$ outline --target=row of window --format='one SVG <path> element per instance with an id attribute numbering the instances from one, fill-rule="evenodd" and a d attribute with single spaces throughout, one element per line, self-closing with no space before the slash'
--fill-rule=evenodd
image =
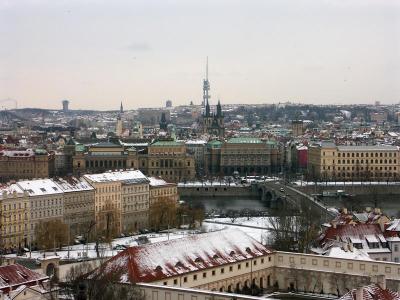
<path id="1" fill-rule="evenodd" d="M 220 274 L 224 274 L 225 272 L 225 268 L 223 267 L 219 269 Z M 203 272 L 202 274 L 202 278 L 207 278 L 208 272 Z M 218 270 L 211 270 L 211 276 L 215 276 L 217 271 Z M 228 267 L 230 268 L 226 268 L 230 271 L 228 272 L 233 272 L 233 270 L 234 266 L 232 265 Z M 249 268 L 250 267 L 250 263 L 248 260 L 245 264 L 245 268 Z M 193 281 L 196 281 L 198 278 L 198 274 L 194 274 L 193 277 Z M 240 263 L 238 264 L 237 265 L 237 270 L 241 270 L 242 266 L 242 264 Z M 188 280 L 188 276 L 184 276 L 183 278 L 183 282 L 186 283 Z M 178 279 L 174 279 L 173 285 L 178 285 Z M 261 258 L 260 261 L 261 264 L 264 264 L 265 261 L 264 258 Z M 254 260 L 253 261 L 253 265 L 256 266 L 258 260 L 256 259 Z M 271 261 L 271 257 L 269 255 L 268 259 L 269 263 Z M 167 285 L 167 281 L 166 281 L 162 284 Z"/>
<path id="2" fill-rule="evenodd" d="M 339 152 L 337 154 L 338 157 L 380 157 L 396 157 L 396 153 L 389 152 L 376 152 L 372 153 L 366 152 L 347 152 L 343 153 Z M 326 152 L 324 150 L 323 155 L 324 156 L 326 156 Z M 335 152 L 332 152 L 333 156 L 335 156 Z"/>
<path id="3" fill-rule="evenodd" d="M 386 163 L 393 164 L 391 163 L 396 164 L 397 162 L 396 158 L 392 161 L 392 159 L 386 160 L 388 159 L 379 159 L 372 160 L 374 159 L 368 160 L 366 158 L 365 162 L 366 164 L 371 163 L 372 165 L 375 161 L 375 164 L 388 164 Z M 364 162 L 364 160 L 363 159 L 359 160 L 353 160 L 355 159 L 349 160 L 350 159 L 344 160 L 340 160 L 339 158 L 338 163 L 339 164 L 355 164 L 353 163 L 359 164 L 359 163 L 363 164 Z M 333 161 L 333 165 L 335 163 L 334 159 Z M 325 160 L 322 161 L 325 163 Z"/>

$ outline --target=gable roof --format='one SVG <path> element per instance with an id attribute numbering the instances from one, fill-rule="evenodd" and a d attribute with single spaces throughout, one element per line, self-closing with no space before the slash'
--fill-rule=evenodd
<path id="1" fill-rule="evenodd" d="M 270 254 L 272 251 L 240 230 L 227 229 L 220 231 L 200 234 L 173 240 L 138 246 L 128 248 L 112 258 L 95 271 L 94 274 L 98 274 L 103 273 L 112 276 L 118 274 L 120 282 L 129 282 L 133 283 L 142 282 L 151 282 L 195 271 L 211 268 Z"/>
<path id="2" fill-rule="evenodd" d="M 10 288 L 21 285 L 26 285 L 31 282 L 36 283 L 36 282 L 48 279 L 48 276 L 35 272 L 21 265 L 17 264 L 11 264 L 13 265 L 0 266 L 0 290 L 5 290 Z"/>

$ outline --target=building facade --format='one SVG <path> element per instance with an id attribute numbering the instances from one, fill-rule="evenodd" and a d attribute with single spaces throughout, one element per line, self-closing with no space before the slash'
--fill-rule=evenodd
<path id="1" fill-rule="evenodd" d="M 63 205 L 64 203 L 64 210 L 63 219 L 64 223 L 68 225 L 71 241 L 78 235 L 87 236 L 95 221 L 94 212 L 95 214 L 95 190 L 89 183 L 82 178 L 70 177 L 65 178 L 55 178 L 54 181 L 60 188 L 63 192 L 64 198 Z"/>
<path id="2" fill-rule="evenodd" d="M 16 183 L 24 192 L 28 194 L 30 213 L 30 243 L 35 246 L 35 230 L 38 223 L 57 219 L 62 221 L 64 213 L 63 191 L 61 189 L 55 182 L 50 179 L 41 179 L 37 180 L 20 181 Z"/>
<path id="3" fill-rule="evenodd" d="M 196 174 L 195 167 L 195 161 L 193 155 L 188 154 L 185 143 L 172 140 L 168 140 L 164 141 L 158 141 L 148 146 L 146 154 L 139 155 L 139 169 L 148 176 L 153 176 L 160 177 L 168 181 L 175 182 L 189 180 L 193 180 Z"/>
<path id="4" fill-rule="evenodd" d="M 125 148 L 118 140 L 113 142 L 105 142 L 99 143 L 86 147 L 82 145 L 77 145 L 75 153 L 73 157 L 73 164 L 74 174 L 78 175 L 88 173 L 101 173 L 110 170 L 118 170 L 123 169 L 138 168 L 138 158 L 135 148 Z"/>
<path id="5" fill-rule="evenodd" d="M 9 185 L 0 187 L 0 231 L 1 235 L 0 240 L 0 248 L 7 250 L 5 251 L 20 249 L 28 246 L 28 241 L 30 230 L 30 205 L 27 192 L 25 192 L 16 184 Z"/>
<path id="6" fill-rule="evenodd" d="M 31 149 L 25 150 L 4 150 L 0 151 L 0 179 L 4 182 L 8 180 L 41 178 L 47 178 L 53 176 L 54 170 L 54 160 L 55 158 L 53 153 L 49 153 L 45 150 L 39 149 L 35 150 Z"/>
<path id="7" fill-rule="evenodd" d="M 348 181 L 353 180 L 393 180 L 399 178 L 400 165 L 399 161 L 400 153 L 398 146 L 337 146 L 332 143 L 322 143 L 315 145 L 310 145 L 308 152 L 308 173 L 311 178 L 327 179 Z"/>

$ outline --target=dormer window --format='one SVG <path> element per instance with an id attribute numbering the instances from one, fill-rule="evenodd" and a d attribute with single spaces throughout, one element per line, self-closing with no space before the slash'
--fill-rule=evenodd
<path id="1" fill-rule="evenodd" d="M 183 265 L 180 261 L 176 263 L 175 267 L 178 268 L 183 268 Z"/>
<path id="2" fill-rule="evenodd" d="M 155 269 L 157 271 L 162 271 L 162 267 L 158 265 Z"/>
<path id="3" fill-rule="evenodd" d="M 25 279 L 29 278 L 28 277 L 28 275 L 27 274 L 23 272 L 17 271 L 18 274 Z"/>
<path id="4" fill-rule="evenodd" d="M 204 261 L 199 257 L 198 256 L 195 260 L 196 263 L 201 263 Z"/>
<path id="5" fill-rule="evenodd" d="M 246 249 L 246 252 L 251 253 L 251 250 L 248 246 Z"/>
<path id="6" fill-rule="evenodd" d="M 220 257 L 216 254 L 214 254 L 213 259 L 218 259 Z"/>
<path id="7" fill-rule="evenodd" d="M 0 275 L 0 279 L 7 283 L 9 283 L 10 282 L 9 278 L 6 277 L 2 275 Z"/>
<path id="8" fill-rule="evenodd" d="M 235 251 L 231 251 L 230 254 L 230 256 L 234 256 L 235 255 Z"/>

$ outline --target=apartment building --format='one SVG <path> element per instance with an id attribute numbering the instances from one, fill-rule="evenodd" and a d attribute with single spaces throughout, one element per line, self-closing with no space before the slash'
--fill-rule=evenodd
<path id="1" fill-rule="evenodd" d="M 324 143 L 310 145 L 308 155 L 308 172 L 310 177 L 318 179 L 331 179 L 347 181 L 351 180 L 391 180 L 399 178 L 400 164 L 400 152 L 398 146 L 371 145 L 373 146 L 338 146 L 332 143 Z"/>
<path id="2" fill-rule="evenodd" d="M 128 171 L 109 172 L 98 174 L 84 175 L 84 178 L 95 188 L 95 212 L 96 228 L 98 233 L 105 234 L 110 236 L 119 234 L 123 232 L 130 233 L 146 227 L 148 220 L 149 198 L 149 186 L 147 177 L 142 174 L 139 170 L 126 170 Z"/>
<path id="3" fill-rule="evenodd" d="M 82 178 L 70 177 L 64 178 L 55 178 L 54 181 L 60 188 L 64 194 L 64 209 L 63 220 L 69 227 L 71 240 L 78 235 L 86 236 L 91 233 L 89 232 L 94 224 L 95 220 L 95 190 L 87 181 Z"/>
<path id="4" fill-rule="evenodd" d="M 64 213 L 63 191 L 55 182 L 50 179 L 42 179 L 38 180 L 19 181 L 16 184 L 28 195 L 30 211 L 30 240 L 34 245 L 35 241 L 35 228 L 40 221 L 48 221 L 54 219 L 62 220 Z"/>
<path id="5" fill-rule="evenodd" d="M 149 179 L 138 170 L 134 171 L 128 171 L 123 174 L 122 183 L 122 231 L 125 233 L 132 233 L 148 227 L 149 196 Z"/>
<path id="6" fill-rule="evenodd" d="M 54 153 L 49 153 L 45 150 L 39 149 L 29 149 L 25 150 L 4 150 L 0 151 L 0 181 L 23 179 L 46 178 L 53 176 L 54 170 L 54 165 L 55 157 Z"/>
<path id="7" fill-rule="evenodd" d="M 149 201 L 150 205 L 152 205 L 162 200 L 166 199 L 172 203 L 177 204 L 179 197 L 177 188 L 177 184 L 173 183 L 169 183 L 162 179 L 153 177 L 150 177 L 149 180 L 150 191 L 149 195 L 150 195 Z"/>
<path id="8" fill-rule="evenodd" d="M 116 180 L 115 176 L 111 173 L 92 174 L 82 176 L 95 188 L 95 211 L 96 233 L 97 235 L 101 234 L 108 237 L 114 236 L 121 233 L 121 187 L 122 185 L 120 180 Z"/>
<path id="9" fill-rule="evenodd" d="M 27 192 L 23 191 L 18 185 L 14 184 L 0 186 L 0 248 L 4 248 L 7 251 L 22 248 L 27 246 L 29 241 L 28 241 L 30 229 L 30 209 L 28 196 Z"/>

